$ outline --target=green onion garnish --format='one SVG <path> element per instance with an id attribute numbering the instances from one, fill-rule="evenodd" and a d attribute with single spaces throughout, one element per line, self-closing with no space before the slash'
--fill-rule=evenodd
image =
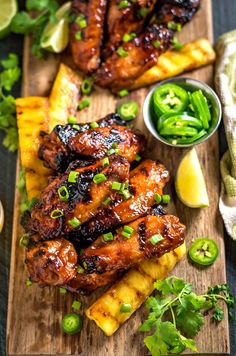
<path id="1" fill-rule="evenodd" d="M 161 44 L 162 43 L 158 40 L 157 40 L 153 42 L 153 44 L 155 48 L 159 48 Z"/>
<path id="2" fill-rule="evenodd" d="M 60 217 L 64 216 L 64 214 L 62 210 L 56 209 L 52 211 L 50 215 L 51 218 L 56 219 Z"/>
<path id="3" fill-rule="evenodd" d="M 81 90 L 83 94 L 88 95 L 90 94 L 92 90 L 93 82 L 92 78 L 87 78 L 82 82 L 81 86 Z"/>
<path id="4" fill-rule="evenodd" d="M 176 31 L 180 32 L 182 28 L 182 25 L 179 23 L 172 22 L 168 22 L 167 26 L 169 30 L 170 29 L 171 29 L 175 31 L 178 30 Z"/>
<path id="5" fill-rule="evenodd" d="M 123 228 L 123 231 L 128 232 L 126 233 L 132 234 L 134 230 L 133 228 L 127 225 L 126 224 Z"/>
<path id="6" fill-rule="evenodd" d="M 85 99 L 81 101 L 78 106 L 78 110 L 82 110 L 90 105 L 90 100 L 89 99 Z"/>
<path id="7" fill-rule="evenodd" d="M 81 306 L 81 302 L 80 302 L 76 300 L 74 300 L 72 304 L 72 308 L 75 310 L 80 310 Z"/>
<path id="8" fill-rule="evenodd" d="M 96 122 L 91 122 L 90 125 L 90 127 L 94 129 L 94 128 L 98 128 L 99 126 L 100 125 Z"/>
<path id="9" fill-rule="evenodd" d="M 139 162 L 141 160 L 141 156 L 137 154 L 135 156 L 135 161 Z"/>
<path id="10" fill-rule="evenodd" d="M 106 181 L 107 180 L 106 176 L 102 173 L 98 173 L 100 174 L 96 174 L 93 178 L 93 182 L 96 184 L 99 184 Z"/>
<path id="11" fill-rule="evenodd" d="M 104 157 L 106 158 L 102 159 L 102 164 L 105 168 L 105 166 L 109 166 L 109 158 L 108 157 Z"/>
<path id="12" fill-rule="evenodd" d="M 128 233 L 124 231 L 123 232 L 122 230 L 121 235 L 128 239 L 132 238 L 131 237 L 131 234 Z"/>
<path id="13" fill-rule="evenodd" d="M 118 94 L 120 98 L 121 96 L 121 98 L 127 96 L 129 93 L 130 92 L 126 89 L 121 89 L 123 90 L 120 90 Z"/>
<path id="14" fill-rule="evenodd" d="M 111 200 L 112 199 L 108 198 L 103 201 L 103 205 L 106 206 L 110 204 Z"/>
<path id="15" fill-rule="evenodd" d="M 81 31 L 77 31 L 75 34 L 75 39 L 79 41 L 82 40 L 82 32 Z"/>
<path id="16" fill-rule="evenodd" d="M 141 7 L 138 12 L 138 13 L 141 17 L 145 17 L 147 13 L 147 8 L 143 7 Z"/>
<path id="17" fill-rule="evenodd" d="M 135 33 L 131 33 L 129 34 L 125 34 L 123 37 L 123 42 L 127 43 L 128 42 L 135 38 L 136 36 L 136 34 Z"/>
<path id="18" fill-rule="evenodd" d="M 59 197 L 61 201 L 68 201 L 69 197 L 69 193 L 67 188 L 66 186 L 62 186 L 58 189 L 57 193 L 58 192 Z"/>
<path id="19" fill-rule="evenodd" d="M 79 172 L 73 171 L 72 170 L 69 174 L 68 178 L 68 182 L 71 183 L 76 183 L 76 180 L 79 174 Z"/>
<path id="20" fill-rule="evenodd" d="M 80 274 L 83 274 L 85 272 L 83 268 L 79 265 L 77 268 L 77 272 Z"/>
<path id="21" fill-rule="evenodd" d="M 71 124 L 76 124 L 77 121 L 75 116 L 69 116 L 68 119 L 68 123 Z"/>
<path id="22" fill-rule="evenodd" d="M 33 283 L 31 279 L 29 277 L 25 282 L 26 286 L 28 287 L 32 286 Z"/>
<path id="23" fill-rule="evenodd" d="M 128 7 L 129 5 L 129 1 L 127 0 L 121 0 L 118 5 L 119 10 L 120 9 L 124 9 Z"/>
<path id="24" fill-rule="evenodd" d="M 27 247 L 29 243 L 29 235 L 27 234 L 23 234 L 23 235 L 20 240 L 19 242 L 19 246 L 23 248 Z"/>
<path id="25" fill-rule="evenodd" d="M 81 129 L 79 125 L 78 124 L 74 124 L 73 126 L 73 130 L 74 129 L 78 131 L 82 130 Z"/>
<path id="26" fill-rule="evenodd" d="M 112 189 L 114 190 L 118 190 L 118 192 L 121 188 L 121 185 L 123 185 L 119 182 L 116 181 L 112 183 Z"/>
<path id="27" fill-rule="evenodd" d="M 168 194 L 162 196 L 162 200 L 163 204 L 168 204 L 170 201 L 170 195 L 166 195 Z"/>
<path id="28" fill-rule="evenodd" d="M 160 234 L 156 234 L 152 236 L 151 236 L 149 240 L 153 246 L 154 245 L 155 245 L 164 239 L 162 235 Z"/>
<path id="29" fill-rule="evenodd" d="M 162 198 L 160 194 L 156 193 L 154 197 L 155 201 L 158 203 L 160 203 L 162 200 Z"/>
<path id="30" fill-rule="evenodd" d="M 81 14 L 76 18 L 75 22 L 79 25 L 81 29 L 85 28 L 87 25 L 87 23 L 84 15 L 82 14 Z"/>
<path id="31" fill-rule="evenodd" d="M 172 41 L 172 43 L 175 49 L 177 50 L 181 50 L 184 46 L 181 42 L 180 43 L 176 37 L 174 37 Z"/>
<path id="32" fill-rule="evenodd" d="M 131 195 L 128 189 L 125 189 L 122 193 L 125 199 L 128 200 L 131 196 Z"/>
<path id="33" fill-rule="evenodd" d="M 76 228 L 80 226 L 81 224 L 81 222 L 75 217 L 74 217 L 67 222 L 74 228 Z"/>
<path id="34" fill-rule="evenodd" d="M 115 148 L 116 149 L 112 148 L 108 150 L 107 151 L 107 155 L 118 154 L 119 154 L 119 149 Z"/>
<path id="35" fill-rule="evenodd" d="M 110 241 L 114 239 L 113 235 L 110 231 L 109 233 L 103 234 L 103 237 L 104 241 Z"/>
<path id="36" fill-rule="evenodd" d="M 122 47 L 119 47 L 116 52 L 117 52 L 117 54 L 121 57 L 127 57 L 128 56 L 128 52 Z"/>
<path id="37" fill-rule="evenodd" d="M 87 265 L 87 264 L 84 260 L 83 265 L 84 269 L 86 270 L 88 266 Z"/>
<path id="38" fill-rule="evenodd" d="M 127 303 L 122 303 L 120 307 L 120 312 L 125 313 L 129 313 L 132 311 L 132 307 L 131 304 Z"/>
<path id="39" fill-rule="evenodd" d="M 67 290 L 64 288 L 59 288 L 59 290 L 60 294 L 64 294 L 63 295 L 67 293 Z"/>

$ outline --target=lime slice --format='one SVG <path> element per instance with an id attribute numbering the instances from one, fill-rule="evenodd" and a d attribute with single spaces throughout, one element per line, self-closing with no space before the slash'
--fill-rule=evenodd
<path id="1" fill-rule="evenodd" d="M 42 36 L 41 43 L 41 48 L 42 48 L 50 52 L 56 53 L 60 53 L 65 49 L 68 44 L 69 40 L 69 21 L 68 17 L 70 10 L 71 6 L 71 2 L 67 2 L 59 8 L 55 15 L 56 19 L 56 23 L 49 23 L 45 28 Z"/>
<path id="2" fill-rule="evenodd" d="M 0 39 L 1 39 L 8 34 L 10 30 L 10 26 L 12 19 L 15 15 L 17 11 L 17 1 L 15 0 L 1 0 L 1 2 L 0 9 L 1 7 L 0 16 Z"/>
<path id="3" fill-rule="evenodd" d="M 179 198 L 185 205 L 189 207 L 194 208 L 209 207 L 209 201 L 207 192 L 206 185 L 200 163 L 195 148 L 193 148 L 185 155 L 181 161 L 177 171 L 176 179 L 175 184 L 177 194 Z"/>

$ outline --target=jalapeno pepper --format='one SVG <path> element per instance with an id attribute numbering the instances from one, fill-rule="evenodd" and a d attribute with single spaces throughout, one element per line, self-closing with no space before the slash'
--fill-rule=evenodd
<path id="1" fill-rule="evenodd" d="M 178 126 L 176 127 L 187 126 L 191 126 L 201 130 L 202 126 L 202 122 L 198 119 L 192 116 L 191 116 L 186 112 L 179 114 L 165 114 L 161 116 L 158 120 L 158 130 L 161 130 L 161 128 L 166 127 L 171 127 L 174 125 Z"/>
<path id="2" fill-rule="evenodd" d="M 189 144 L 194 142 L 201 138 L 208 133 L 207 132 L 207 131 L 203 129 L 204 130 L 202 130 L 198 133 L 195 135 L 191 137 L 185 138 L 187 137 L 172 139 L 174 138 L 168 138 L 168 141 L 173 144 Z"/>
<path id="3" fill-rule="evenodd" d="M 202 121 L 203 127 L 204 129 L 208 129 L 209 127 L 209 122 L 211 119 L 211 115 L 209 107 L 207 101 L 206 97 L 203 94 L 201 90 L 200 90 L 193 92 L 191 95 L 191 103 L 193 107 L 195 115 Z"/>
<path id="4" fill-rule="evenodd" d="M 128 101 L 120 105 L 117 109 L 118 114 L 125 120 L 128 121 L 135 119 L 136 116 L 138 112 L 138 106 L 137 102 L 133 101 Z"/>
<path id="5" fill-rule="evenodd" d="M 82 324 L 82 320 L 80 315 L 78 314 L 74 314 L 70 313 L 72 314 L 65 314 L 62 321 L 62 328 L 65 333 L 69 335 L 73 335 L 77 333 L 81 330 Z"/>
<path id="6" fill-rule="evenodd" d="M 157 116 L 160 116 L 167 113 L 179 113 L 185 111 L 189 103 L 189 100 L 187 91 L 177 85 L 169 83 L 168 83 L 158 87 L 155 91 L 153 95 L 153 100 L 154 110 Z"/>
<path id="7" fill-rule="evenodd" d="M 194 240 L 188 252 L 190 259 L 194 262 L 200 265 L 207 266 L 213 264 L 217 257 L 218 257 L 219 251 L 218 247 L 214 240 L 207 238 L 199 238 L 195 240 Z"/>
<path id="8" fill-rule="evenodd" d="M 160 135 L 163 136 L 191 136 L 189 137 L 195 136 L 198 132 L 195 128 L 189 127 L 163 127 L 160 131 Z"/>

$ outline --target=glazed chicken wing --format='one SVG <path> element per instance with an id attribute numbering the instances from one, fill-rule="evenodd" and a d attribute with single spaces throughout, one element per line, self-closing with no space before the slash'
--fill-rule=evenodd
<path id="1" fill-rule="evenodd" d="M 107 40 L 105 49 L 103 52 L 104 57 L 107 58 L 118 46 L 122 40 L 125 34 L 135 33 L 136 35 L 141 33 L 143 29 L 144 23 L 148 16 L 151 12 L 156 4 L 157 0 L 138 0 L 134 2 L 129 2 L 127 7 L 123 8 L 120 8 L 120 0 L 111 0 L 108 5 L 107 26 Z"/>
<path id="2" fill-rule="evenodd" d="M 107 0 L 72 0 L 72 15 L 74 20 L 70 26 L 70 42 L 72 54 L 75 63 L 81 71 L 82 70 L 85 74 L 90 73 L 97 69 L 100 63 L 100 48 L 102 43 L 103 35 L 104 22 Z"/>
<path id="3" fill-rule="evenodd" d="M 108 231 L 114 229 L 119 226 L 130 222 L 138 218 L 147 214 L 155 202 L 155 193 L 163 195 L 163 189 L 169 180 L 169 174 L 165 167 L 161 164 L 151 160 L 145 160 L 137 167 L 130 172 L 129 189 L 131 196 L 128 200 L 124 200 L 118 195 L 112 200 L 110 204 L 99 211 L 94 217 L 77 229 L 76 229 L 70 233 L 70 238 L 77 242 L 80 245 L 87 245 L 92 242 L 105 231 Z"/>
<path id="4" fill-rule="evenodd" d="M 83 167 L 79 168 L 74 171 L 62 175 L 53 180 L 44 190 L 41 195 L 39 202 L 34 207 L 31 214 L 30 229 L 32 233 L 36 232 L 39 239 L 51 239 L 59 236 L 63 233 L 67 233 L 76 227 L 85 222 L 94 216 L 102 205 L 103 201 L 113 193 L 112 184 L 114 181 L 125 182 L 129 177 L 129 163 L 125 158 L 117 155 L 113 155 L 109 157 L 109 165 L 104 165 L 104 161 L 99 161 L 90 166 Z M 100 183 L 95 180 L 100 177 L 104 178 Z"/>
<path id="5" fill-rule="evenodd" d="M 117 92 L 122 89 L 131 86 L 134 80 L 150 68 L 157 63 L 159 55 L 169 48 L 173 37 L 173 31 L 161 25 L 153 25 L 146 28 L 144 32 L 139 36 L 130 41 L 125 43 L 105 61 L 98 70 L 95 75 L 95 83 L 102 87 L 110 87 L 112 91 Z"/>
<path id="6" fill-rule="evenodd" d="M 129 237 L 123 235 L 124 231 L 124 227 L 119 228 L 111 241 L 105 241 L 105 236 L 100 236 L 92 245 L 85 249 L 80 259 L 85 267 L 87 273 L 91 273 L 95 272 L 102 273 L 123 269 L 127 269 L 131 267 L 145 259 L 151 258 L 152 256 L 159 257 L 168 252 L 176 248 L 183 243 L 184 239 L 185 226 L 180 223 L 178 218 L 172 215 L 156 216 L 149 215 L 138 219 L 128 225 L 129 229 L 132 231 Z"/>
<path id="7" fill-rule="evenodd" d="M 25 262 L 27 266 L 32 281 L 38 283 L 42 285 L 61 285 L 65 284 L 75 277 L 77 272 L 77 254 L 73 244 L 66 240 L 62 238 L 54 240 L 46 241 L 32 246 L 27 250 L 27 254 Z"/>

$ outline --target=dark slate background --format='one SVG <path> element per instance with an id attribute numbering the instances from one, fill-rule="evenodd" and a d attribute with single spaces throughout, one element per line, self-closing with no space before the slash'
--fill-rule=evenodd
<path id="1" fill-rule="evenodd" d="M 0 237 L 0 355 L 4 356 L 6 353 L 5 349 L 6 333 L 7 303 L 8 293 L 9 266 L 10 260 L 11 236 L 13 216 L 14 193 L 15 185 L 16 154 L 9 153 L 0 143 L 0 198 L 3 204 L 5 212 L 5 221 L 4 228 Z M 236 28 L 236 0 L 212 0 L 213 6 L 214 40 L 216 41 L 221 34 Z M 230 285 L 232 293 L 236 296 L 236 242 L 225 235 L 225 242 L 227 266 L 227 280 Z M 23 37 L 16 35 L 10 35 L 7 39 L 0 41 L 0 59 L 5 58 L 9 52 L 14 52 L 18 54 L 22 64 L 23 41 Z M 234 310 L 234 322 L 231 322 L 230 328 L 231 350 L 231 355 L 236 356 L 236 313 Z M 220 154 L 222 155 L 226 149 L 226 145 L 223 127 L 221 124 L 220 131 Z M 14 89 L 13 96 L 20 96 L 21 87 L 19 83 Z M 24 1 L 19 1 L 20 7 L 23 7 Z M 0 141 L 1 143 L 3 135 L 0 131 Z M 19 301 L 19 309 L 21 305 L 24 301 Z M 1 12 L 1 4 L 0 7 Z"/>

